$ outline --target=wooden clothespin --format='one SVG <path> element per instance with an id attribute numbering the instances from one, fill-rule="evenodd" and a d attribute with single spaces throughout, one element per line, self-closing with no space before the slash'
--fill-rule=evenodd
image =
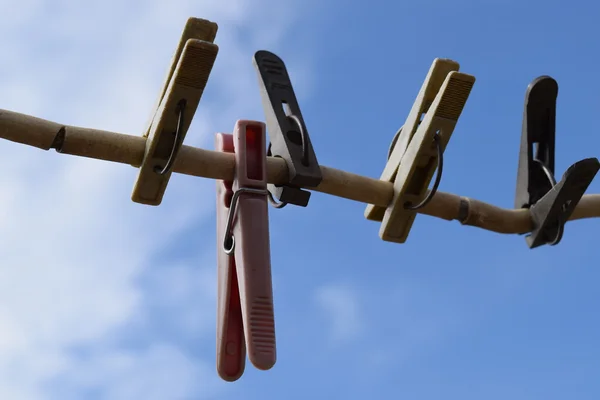
<path id="1" fill-rule="evenodd" d="M 234 182 L 217 181 L 217 246 L 218 280 L 217 343 L 217 371 L 223 380 L 232 381 L 239 379 L 244 372 L 246 352 L 252 364 L 262 370 L 269 370 L 276 362 L 276 349 L 270 253 L 266 168 L 266 146 L 265 123 L 252 121 L 237 121 L 233 135 L 220 133 L 216 135 L 216 149 L 220 151 L 235 153 L 236 166 Z"/>
<path id="2" fill-rule="evenodd" d="M 148 205 L 159 205 L 162 201 L 177 155 L 196 111 L 218 53 L 218 46 L 213 43 L 218 28 L 216 23 L 196 18 L 189 18 L 173 58 L 168 73 L 156 104 L 154 114 L 144 135 L 147 139 L 144 156 L 132 194 L 132 201 Z"/>
<path id="3" fill-rule="evenodd" d="M 430 196 L 424 197 L 437 165 L 441 171 L 443 152 L 451 136 L 475 81 L 473 76 L 458 72 L 459 64 L 451 60 L 443 59 L 435 59 L 423 84 L 405 123 L 396 135 L 384 170 L 379 180 L 394 182 L 394 196 L 392 202 L 385 208 L 372 205 L 368 205 L 365 211 L 365 218 L 382 222 L 379 234 L 382 240 L 399 243 L 405 242 L 416 216 L 416 209 L 420 208 L 430 200 Z M 438 178 L 442 176 L 439 170 Z"/>

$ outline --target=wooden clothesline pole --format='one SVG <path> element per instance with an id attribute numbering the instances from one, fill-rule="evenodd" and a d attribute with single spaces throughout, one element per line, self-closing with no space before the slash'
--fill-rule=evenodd
<path id="1" fill-rule="evenodd" d="M 64 125 L 27 115 L 0 109 L 0 138 L 46 150 L 55 149 L 60 153 L 126 164 L 139 167 L 142 162 L 147 138 L 140 136 L 136 136 L 100 130 Z M 464 224 L 504 234 L 517 234 L 531 232 L 532 226 L 529 209 L 505 209 L 471 198 L 438 191 L 430 203 L 417 212 L 450 221 L 457 220 Z M 316 187 L 308 189 L 369 204 L 387 207 L 393 196 L 393 184 L 388 182 L 321 165 L 323 181 Z M 173 172 L 212 179 L 231 180 L 234 175 L 235 163 L 233 154 L 219 152 L 183 145 L 175 162 Z M 584 195 L 569 220 L 600 217 L 600 195 Z M 286 164 L 281 158 L 267 157 L 267 174 L 269 183 L 285 184 L 288 173 Z"/>

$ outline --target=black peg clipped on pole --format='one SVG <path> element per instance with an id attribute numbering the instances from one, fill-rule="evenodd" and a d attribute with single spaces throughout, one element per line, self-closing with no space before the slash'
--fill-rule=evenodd
<path id="1" fill-rule="evenodd" d="M 276 198 L 280 203 L 273 202 L 278 208 L 288 204 L 292 204 L 305 207 L 309 201 L 311 192 L 301 189 L 301 186 L 308 187 L 317 187 L 322 180 L 322 174 L 299 106 L 284 62 L 276 55 L 267 51 L 257 51 L 253 58 L 253 64 L 257 70 L 263 108 L 265 113 L 267 130 L 270 139 L 269 152 L 271 156 L 284 158 L 289 172 L 288 184 L 282 186 L 269 184 L 268 189 L 272 197 Z"/>
<path id="2" fill-rule="evenodd" d="M 597 158 L 590 158 L 579 161 L 568 168 L 558 184 L 554 178 L 555 160 L 555 134 L 556 102 L 558 94 L 558 83 L 550 76 L 541 76 L 531 83 L 526 91 L 517 179 L 515 202 L 515 208 L 530 208 L 533 230 L 525 239 L 531 249 L 545 244 L 557 245 L 562 238 L 565 224 L 600 168 L 600 163 Z"/>

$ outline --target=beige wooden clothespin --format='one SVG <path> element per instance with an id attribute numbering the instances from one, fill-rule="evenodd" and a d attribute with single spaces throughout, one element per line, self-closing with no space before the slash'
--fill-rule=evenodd
<path id="1" fill-rule="evenodd" d="M 475 81 L 474 76 L 458 72 L 459 64 L 451 60 L 443 59 L 435 59 L 423 84 L 405 123 L 397 134 L 380 180 L 394 183 L 394 196 L 387 208 L 369 204 L 365 211 L 365 218 L 382 222 L 379 234 L 382 240 L 399 243 L 405 242 L 416 216 L 416 209 L 421 207 L 427 192 L 428 186 L 438 163 L 438 154 L 441 156 L 451 136 Z"/>
<path id="2" fill-rule="evenodd" d="M 218 53 L 218 46 L 213 43 L 218 28 L 216 23 L 197 18 L 190 18 L 187 22 L 174 55 L 163 86 L 158 98 L 153 116 L 143 136 L 147 138 L 144 156 L 132 194 L 132 201 L 148 205 L 159 205 L 162 201 L 177 155 L 196 111 Z"/>

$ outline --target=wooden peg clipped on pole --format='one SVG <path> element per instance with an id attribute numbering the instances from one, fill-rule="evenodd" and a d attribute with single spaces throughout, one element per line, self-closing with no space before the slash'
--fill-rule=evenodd
<path id="1" fill-rule="evenodd" d="M 365 211 L 366 219 L 381 220 L 380 236 L 383 240 L 399 243 L 405 243 L 417 213 L 417 209 L 423 208 L 433 197 L 441 178 L 443 158 L 443 153 L 449 141 L 475 81 L 474 76 L 458 72 L 459 64 L 451 60 L 435 59 L 407 119 L 392 150 L 381 179 L 394 182 L 394 197 L 385 210 L 370 204 Z M 437 166 L 438 176 L 433 190 L 427 194 L 427 189 Z"/>
<path id="2" fill-rule="evenodd" d="M 397 174 L 400 163 L 410 142 L 418 128 L 422 118 L 433 102 L 443 83 L 445 78 L 450 72 L 459 70 L 459 64 L 451 60 L 438 58 L 434 60 L 427 75 L 408 116 L 404 124 L 399 130 L 396 135 L 384 169 L 381 175 L 380 180 L 393 183 Z M 368 204 L 365 210 L 365 217 L 370 220 L 382 222 L 387 207 L 382 207 L 372 204 Z"/>
<path id="3" fill-rule="evenodd" d="M 182 33 L 177 47 L 173 55 L 165 78 L 154 107 L 146 130 L 143 135 L 145 138 L 149 136 L 152 124 L 160 104 L 168 88 L 170 82 L 175 72 L 177 65 L 186 45 L 187 41 L 191 39 L 195 39 L 211 43 L 215 40 L 218 29 L 218 25 L 216 23 L 203 19 L 193 17 L 188 19 Z"/>
<path id="4" fill-rule="evenodd" d="M 162 201 L 176 159 L 200 101 L 218 53 L 218 47 L 213 42 L 217 29 L 217 24 L 206 20 L 189 18 L 175 53 L 164 84 L 158 99 L 154 115 L 143 137 L 147 137 L 143 161 L 131 197 L 134 202 L 150 205 L 159 205 Z"/>

